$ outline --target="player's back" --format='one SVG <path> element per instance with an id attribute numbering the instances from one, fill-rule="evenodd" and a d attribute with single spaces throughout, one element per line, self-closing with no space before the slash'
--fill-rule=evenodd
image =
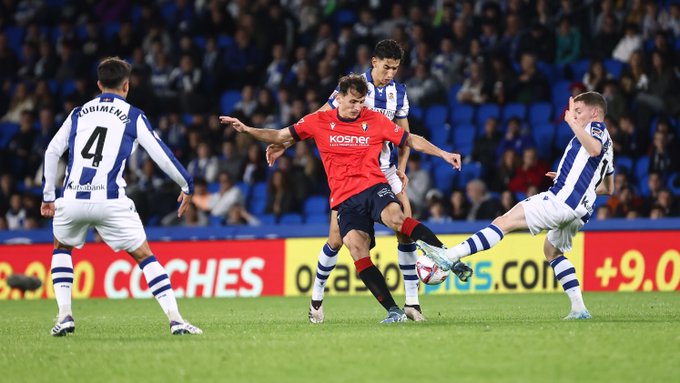
<path id="1" fill-rule="evenodd" d="M 126 161 L 136 146 L 136 121 L 141 114 L 140 110 L 132 106 L 118 96 L 107 94 L 102 94 L 80 107 L 75 108 L 66 122 L 72 124 L 68 138 L 68 162 L 63 197 L 67 199 L 76 199 L 97 201 L 124 197 L 125 182 L 122 177 Z"/>

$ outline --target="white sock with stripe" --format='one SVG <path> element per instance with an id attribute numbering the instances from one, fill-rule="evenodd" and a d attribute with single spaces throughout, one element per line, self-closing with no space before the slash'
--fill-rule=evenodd
<path id="1" fill-rule="evenodd" d="M 339 250 L 334 250 L 326 243 L 323 247 L 318 256 L 318 260 L 312 293 L 312 301 L 322 301 L 324 297 L 324 291 L 327 280 L 331 272 L 335 267 L 337 263 L 337 255 Z"/>
<path id="2" fill-rule="evenodd" d="M 148 285 L 149 289 L 153 294 L 170 321 L 180 322 L 184 322 L 178 311 L 178 307 L 174 293 L 172 289 L 170 281 L 166 271 L 163 266 L 159 263 L 153 255 L 147 258 L 138 264 L 144 275 Z"/>
<path id="3" fill-rule="evenodd" d="M 71 294 L 73 282 L 73 265 L 70 251 L 58 249 L 54 249 L 51 262 L 51 274 L 54 291 L 59 310 L 58 319 L 60 320 L 68 315 L 72 315 L 71 303 L 72 299 Z"/>
<path id="4" fill-rule="evenodd" d="M 582 311 L 586 309 L 583 300 L 578 279 L 577 278 L 574 266 L 567 258 L 562 255 L 549 262 L 554 271 L 555 277 L 560 283 L 571 302 L 571 311 Z"/>
<path id="5" fill-rule="evenodd" d="M 494 246 L 502 240 L 504 236 L 503 232 L 494 224 L 490 224 L 490 225 L 472 235 L 468 239 L 452 248 L 446 250 L 446 253 L 449 258 L 457 260 L 461 258 L 474 254 L 480 251 L 487 250 Z"/>
<path id="6" fill-rule="evenodd" d="M 415 266 L 417 258 L 416 247 L 415 243 L 403 244 L 399 243 L 397 254 L 399 267 L 402 273 L 405 291 L 405 305 L 419 305 L 418 288 L 418 284 L 419 280 L 415 271 Z"/>

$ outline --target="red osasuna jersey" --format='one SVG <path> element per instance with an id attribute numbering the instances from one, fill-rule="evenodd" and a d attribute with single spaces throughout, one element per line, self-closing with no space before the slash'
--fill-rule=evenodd
<path id="1" fill-rule="evenodd" d="M 296 141 L 313 138 L 318 149 L 328 178 L 328 184 L 331 192 L 329 202 L 332 209 L 348 198 L 376 184 L 388 182 L 380 169 L 378 161 L 383 141 L 389 141 L 400 147 L 406 143 L 408 133 L 380 113 L 363 108 L 358 117 L 352 121 L 339 118 L 337 109 L 317 112 L 304 116 L 294 125 L 290 127 L 291 134 Z"/>

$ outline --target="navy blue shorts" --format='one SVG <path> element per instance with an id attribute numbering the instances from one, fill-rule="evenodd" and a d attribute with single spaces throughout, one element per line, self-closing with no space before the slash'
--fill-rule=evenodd
<path id="1" fill-rule="evenodd" d="M 366 189 L 342 202 L 337 208 L 337 218 L 341 236 L 343 239 L 350 230 L 359 230 L 369 234 L 371 241 L 371 248 L 375 247 L 374 230 L 374 222 L 382 223 L 380 215 L 383 209 L 390 203 L 395 202 L 401 204 L 394 194 L 389 184 L 385 183 L 380 183 Z"/>

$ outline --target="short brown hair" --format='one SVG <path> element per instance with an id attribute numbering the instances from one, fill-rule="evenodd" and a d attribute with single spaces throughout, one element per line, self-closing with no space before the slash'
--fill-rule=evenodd
<path id="1" fill-rule="evenodd" d="M 574 102 L 580 101 L 589 106 L 594 107 L 599 107 L 602 111 L 604 116 L 607 112 L 607 106 L 605 98 L 599 93 L 594 91 L 590 91 L 588 92 L 582 93 L 578 95 L 574 98 Z"/>
<path id="2" fill-rule="evenodd" d="M 353 90 L 361 96 L 365 96 L 368 92 L 368 88 L 366 80 L 360 75 L 356 74 L 350 74 L 340 78 L 339 85 L 339 94 L 347 95 L 350 90 Z"/>
<path id="3" fill-rule="evenodd" d="M 98 81 L 102 84 L 103 87 L 110 89 L 117 89 L 130 77 L 131 71 L 131 65 L 118 57 L 107 57 L 101 61 L 97 68 Z"/>

